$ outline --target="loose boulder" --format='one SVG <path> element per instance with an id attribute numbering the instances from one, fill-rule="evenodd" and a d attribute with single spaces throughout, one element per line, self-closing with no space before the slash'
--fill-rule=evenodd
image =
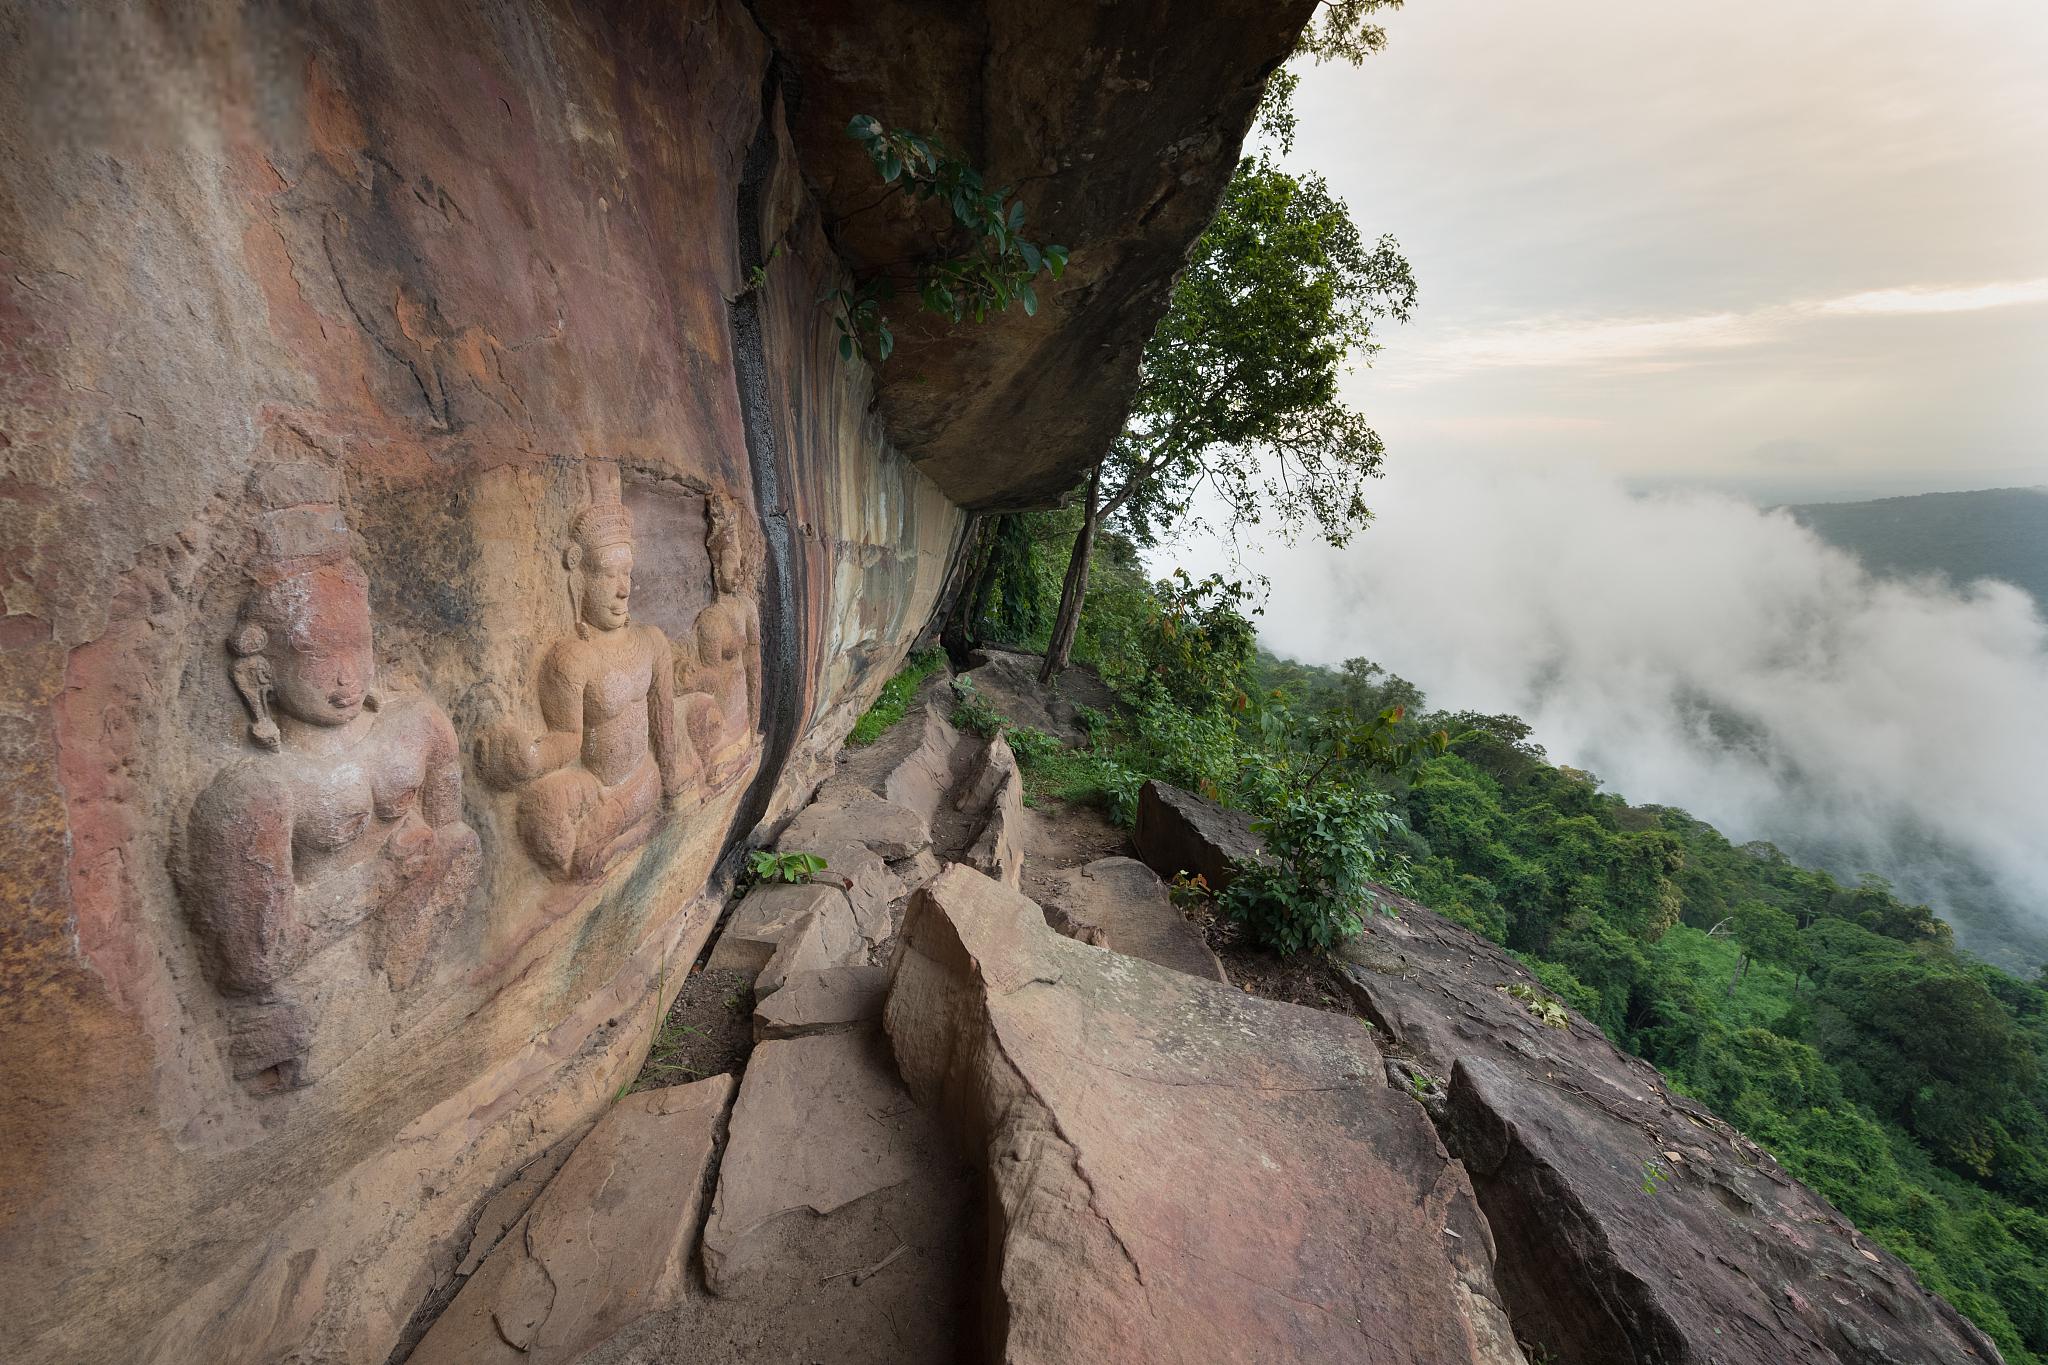
<path id="1" fill-rule="evenodd" d="M 879 1021 L 891 976 L 887 966 L 856 964 L 791 973 L 774 992 L 759 1002 L 754 1011 L 755 1036 L 761 1041 L 841 1031 L 863 1023 Z"/>
<path id="2" fill-rule="evenodd" d="M 1358 1020 L 1261 1000 L 1144 961 L 1101 952 L 1052 933 L 1031 901 L 968 868 L 954 866 L 913 898 L 884 1022 L 905 1081 L 922 1104 L 937 1111 L 990 1181 L 991 1233 L 985 1357 L 1008 1362 L 1373 1362 L 1382 1365 L 1521 1362 L 1492 1285 L 1492 1243 L 1465 1179 L 1416 1105 L 1383 1085 L 1381 1057 Z"/>

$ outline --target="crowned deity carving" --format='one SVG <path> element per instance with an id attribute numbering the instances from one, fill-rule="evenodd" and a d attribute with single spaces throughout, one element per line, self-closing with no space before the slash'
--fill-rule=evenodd
<path id="1" fill-rule="evenodd" d="M 231 1060 L 236 1077 L 257 1092 L 296 1089 L 310 1082 L 308 1063 L 324 983 L 314 958 L 360 931 L 367 963 L 400 992 L 411 986 L 439 929 L 477 881 L 479 838 L 462 818 L 460 751 L 447 715 L 424 695 L 381 692 L 377 684 L 366 574 L 351 555 L 333 471 L 311 464 L 269 467 L 251 481 L 261 505 L 252 585 L 229 645 L 232 679 L 249 714 L 248 737 L 258 751 L 223 768 L 195 800 L 179 879 L 210 978 L 230 1004 Z"/>
<path id="2" fill-rule="evenodd" d="M 716 491 L 706 499 L 706 546 L 713 572 L 714 600 L 698 611 L 689 641 L 676 652 L 677 690 L 685 695 L 685 715 L 692 746 L 699 756 L 708 784 L 716 790 L 740 775 L 756 750 L 761 696 L 761 634 L 756 582 L 759 569 L 735 503 Z"/>
<path id="3" fill-rule="evenodd" d="M 592 504 L 576 517 L 563 557 L 577 619 L 573 634 L 557 639 L 543 658 L 536 687 L 544 730 L 532 737 L 507 720 L 485 728 L 476 746 L 479 768 L 493 785 L 521 790 L 517 828 L 531 856 L 553 877 L 577 880 L 597 879 L 614 858 L 646 841 L 666 804 L 682 793 L 696 772 L 694 758 L 677 741 L 669 641 L 661 629 L 629 619 L 634 559 L 632 513 L 620 502 L 616 465 L 591 465 Z"/>

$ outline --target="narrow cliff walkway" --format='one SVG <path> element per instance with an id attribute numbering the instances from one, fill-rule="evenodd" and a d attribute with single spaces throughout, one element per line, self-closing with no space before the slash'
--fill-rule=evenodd
<path id="1" fill-rule="evenodd" d="M 883 741 L 850 754 L 776 845 L 825 857 L 828 870 L 808 885 L 757 885 L 735 905 L 697 976 L 712 984 L 752 981 L 754 1043 L 741 1071 L 626 1095 L 482 1260 L 410 1358 L 414 1363 L 583 1361 L 585 1365 L 1200 1359 L 1519 1362 L 1493 1287 L 1490 1243 L 1469 1189 L 1416 1108 L 1387 1089 L 1370 1036 L 1356 1021 L 1253 999 L 1227 985 L 1221 965 L 1120 832 L 1086 812 L 1032 812 L 1008 745 L 957 731 L 943 674 Z"/>

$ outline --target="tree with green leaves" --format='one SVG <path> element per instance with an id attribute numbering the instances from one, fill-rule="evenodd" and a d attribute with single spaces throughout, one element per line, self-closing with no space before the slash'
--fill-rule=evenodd
<path id="1" fill-rule="evenodd" d="M 1369 244 L 1321 176 L 1284 171 L 1263 156 L 1241 161 L 1212 223 L 1195 245 L 1164 318 L 1146 347 L 1127 425 L 1087 475 L 1081 526 L 1074 543 L 1042 675 L 1048 681 L 1070 661 L 1097 527 L 1114 517 L 1139 544 L 1149 543 L 1164 524 L 1187 521 L 1200 489 L 1214 495 L 1231 527 L 1273 520 L 1290 534 L 1312 517 L 1329 542 L 1340 546 L 1367 517 L 1363 481 L 1378 474 L 1383 451 L 1379 436 L 1339 395 L 1339 380 L 1351 361 L 1375 353 L 1374 326 L 1388 317 L 1406 321 L 1416 301 L 1416 286 L 1408 263 L 1391 237 Z"/>

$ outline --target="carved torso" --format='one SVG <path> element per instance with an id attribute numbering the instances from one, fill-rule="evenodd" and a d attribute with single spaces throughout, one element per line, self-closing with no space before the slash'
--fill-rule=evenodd
<path id="1" fill-rule="evenodd" d="M 582 729 L 582 765 L 608 787 L 622 782 L 650 757 L 648 695 L 654 683 L 654 669 L 669 656 L 666 639 L 656 627 L 630 626 L 614 631 L 587 630 L 556 643 L 545 666 L 552 675 L 580 692 Z"/>

